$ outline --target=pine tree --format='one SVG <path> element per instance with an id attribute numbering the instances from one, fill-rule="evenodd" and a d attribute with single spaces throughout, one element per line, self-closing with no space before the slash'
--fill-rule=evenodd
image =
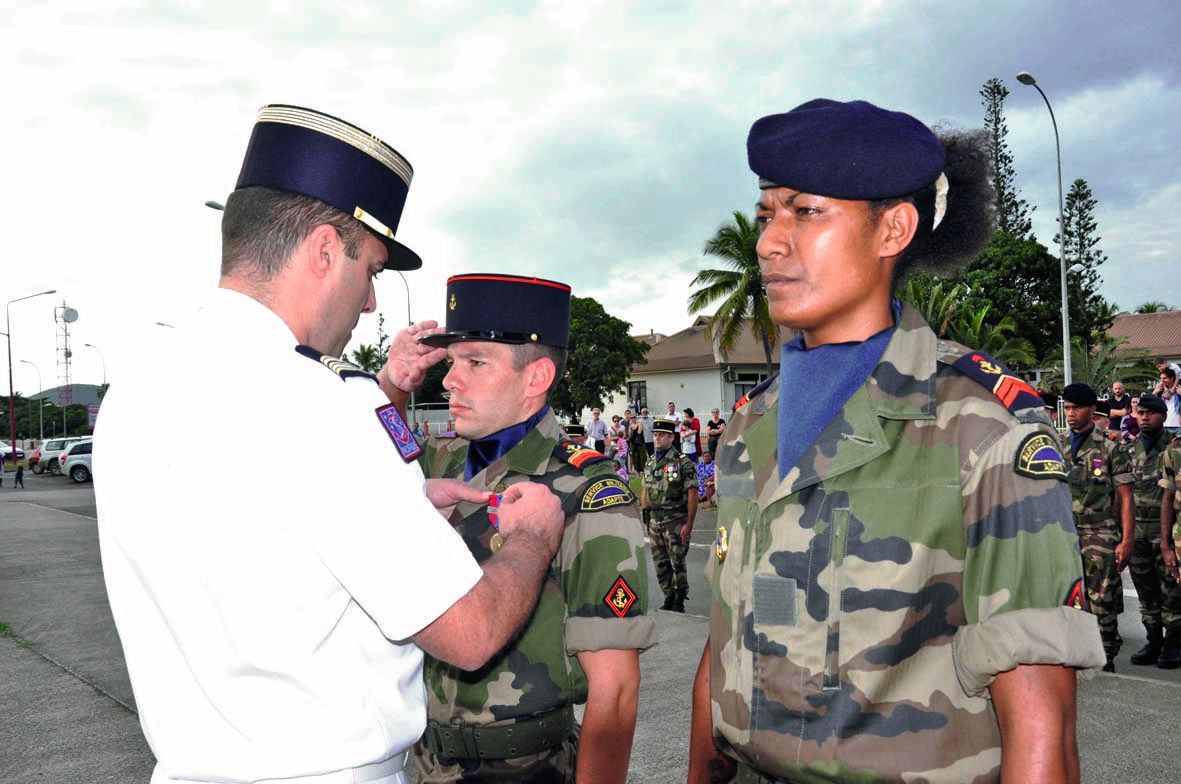
<path id="1" fill-rule="evenodd" d="M 1098 225 L 1094 212 L 1097 202 L 1086 180 L 1079 178 L 1073 182 L 1065 201 L 1064 211 L 1065 229 L 1062 233 L 1062 248 L 1067 268 L 1072 332 L 1084 338 L 1089 346 L 1093 342 L 1093 336 L 1106 330 L 1111 321 L 1104 321 L 1101 306 L 1105 300 L 1099 292 L 1100 280 L 1099 267 L 1107 261 L 1107 256 L 1097 246 L 1101 239 L 1097 232 Z M 1059 242 L 1059 235 L 1055 235 L 1055 242 Z"/>
<path id="2" fill-rule="evenodd" d="M 985 82 L 980 92 L 985 110 L 985 128 L 989 135 L 989 148 L 992 166 L 992 181 L 996 198 L 998 229 L 1020 239 L 1033 239 L 1031 216 L 1033 210 L 1024 199 L 1020 198 L 1015 185 L 1015 169 L 1012 155 L 1006 141 L 1008 130 L 1004 115 L 1004 100 L 1010 94 L 1001 79 L 995 77 Z"/>

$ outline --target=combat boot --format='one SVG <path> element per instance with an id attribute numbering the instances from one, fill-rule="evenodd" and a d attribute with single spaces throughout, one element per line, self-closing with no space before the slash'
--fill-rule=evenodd
<path id="1" fill-rule="evenodd" d="M 1163 669 L 1175 669 L 1181 666 L 1181 628 L 1171 628 L 1166 631 L 1162 649 L 1156 661 L 1156 667 Z"/>
<path id="2" fill-rule="evenodd" d="M 1130 662 L 1134 665 L 1142 666 L 1155 664 L 1160 656 L 1163 643 L 1161 626 L 1148 626 L 1147 631 L 1147 642 L 1142 648 L 1131 655 Z"/>
<path id="3" fill-rule="evenodd" d="M 672 610 L 674 606 L 675 600 L 674 596 L 668 593 L 665 597 L 663 604 L 660 609 L 663 610 Z"/>
<path id="4" fill-rule="evenodd" d="M 1105 664 L 1102 669 L 1103 672 L 1110 673 L 1115 673 L 1116 671 L 1113 658 L 1108 658 Z"/>
<path id="5" fill-rule="evenodd" d="M 674 612 L 681 613 L 685 613 L 684 606 L 684 598 L 677 598 L 673 603 L 670 609 Z"/>

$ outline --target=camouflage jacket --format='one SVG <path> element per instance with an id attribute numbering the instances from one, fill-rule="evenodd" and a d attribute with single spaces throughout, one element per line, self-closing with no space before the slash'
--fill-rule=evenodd
<path id="1" fill-rule="evenodd" d="M 880 363 L 781 482 L 777 473 L 778 384 L 772 384 L 737 410 L 722 439 L 717 463 L 718 536 L 711 560 L 710 678 L 714 734 L 731 755 L 770 776 L 809 782 L 983 782 L 999 780 L 1000 734 L 986 691 L 994 676 L 1021 663 L 1057 663 L 1094 669 L 1105 662 L 1095 617 L 1083 611 L 1081 558 L 1057 438 L 1032 390 L 984 355 L 938 340 L 914 309 L 906 305 Z"/>
<path id="2" fill-rule="evenodd" d="M 653 456 L 646 465 L 643 472 L 643 481 L 652 522 L 661 523 L 666 521 L 685 519 L 690 491 L 697 492 L 697 473 L 695 463 L 680 452 L 671 447 L 659 461 Z"/>
<path id="3" fill-rule="evenodd" d="M 634 495 L 616 475 L 611 462 L 596 452 L 561 439 L 557 420 L 550 414 L 517 445 L 470 480 L 468 484 L 497 493 L 516 481 L 534 481 L 546 485 L 561 499 L 566 517 L 566 531 L 535 611 L 514 641 L 479 670 L 468 672 L 426 656 L 427 717 L 446 723 L 457 717 L 472 725 L 528 717 L 587 700 L 587 682 L 576 653 L 604 649 L 646 649 L 655 643 L 655 622 L 646 612 L 648 593 L 648 557 Z M 486 506 L 460 503 L 451 518 L 478 562 L 490 559 L 492 530 Z M 429 439 L 423 467 L 427 476 L 462 478 L 469 441 L 462 439 Z M 520 597 L 504 597 L 504 601 L 517 601 Z"/>
<path id="4" fill-rule="evenodd" d="M 1181 467 L 1181 449 L 1174 446 L 1169 446 L 1161 458 L 1162 470 L 1159 485 L 1163 493 L 1171 497 L 1174 513 L 1181 511 L 1181 483 L 1177 479 L 1177 472 Z M 1175 545 L 1181 538 L 1181 523 L 1175 519 L 1172 535 Z"/>
<path id="5" fill-rule="evenodd" d="M 1133 480 L 1131 465 L 1126 451 L 1116 443 L 1108 439 L 1106 431 L 1096 426 L 1081 444 L 1072 462 L 1070 458 L 1071 438 L 1070 430 L 1061 436 L 1062 451 L 1069 464 L 1069 482 L 1076 526 L 1113 526 L 1117 533 L 1123 529 L 1118 522 L 1119 511 L 1115 493 L 1116 485 L 1131 484 Z"/>
<path id="6" fill-rule="evenodd" d="M 1164 491 L 1160 481 L 1163 474 L 1163 458 L 1169 446 L 1169 434 L 1162 430 L 1157 439 L 1148 444 L 1142 436 L 1137 436 L 1126 448 L 1128 452 L 1134 481 L 1133 486 L 1137 522 L 1160 523 L 1160 505 Z"/>

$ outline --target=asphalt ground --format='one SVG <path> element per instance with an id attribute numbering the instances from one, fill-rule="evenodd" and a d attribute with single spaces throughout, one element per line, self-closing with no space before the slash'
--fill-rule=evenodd
<path id="1" fill-rule="evenodd" d="M 112 623 L 100 572 L 92 485 L 74 485 L 68 478 L 26 475 L 26 490 L 12 489 L 10 475 L 0 490 L 0 623 L 0 666 L 0 782 L 148 782 L 154 762 L 139 727 L 118 641 Z M 1127 655 L 1144 643 L 1133 593 L 1120 620 L 1126 643 L 1115 675 L 1103 674 L 1080 685 L 1078 730 L 1083 782 L 1153 784 L 1180 781 L 1172 752 L 1181 705 L 1181 673 L 1127 665 Z M 703 511 L 695 529 L 688 568 L 693 581 L 686 615 L 656 612 L 660 643 L 641 657 L 642 677 L 640 707 L 629 781 L 658 784 L 684 781 L 689 721 L 689 690 L 706 635 L 707 592 L 702 572 L 714 526 L 712 512 Z M 660 594 L 653 574 L 651 584 L 658 607 Z"/>

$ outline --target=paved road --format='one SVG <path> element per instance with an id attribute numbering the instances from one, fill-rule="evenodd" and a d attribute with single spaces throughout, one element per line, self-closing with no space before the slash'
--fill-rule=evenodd
<path id="1" fill-rule="evenodd" d="M 22 641 L 0 638 L 0 782 L 147 782 L 154 762 L 138 727 L 118 640 L 111 623 L 99 565 L 91 485 L 74 486 L 67 478 L 30 477 L 24 492 L 5 485 L 0 491 L 0 617 Z M 1119 674 L 1098 676 L 1080 687 L 1078 732 L 1084 784 L 1176 782 L 1179 778 L 1172 763 L 1176 716 L 1181 713 L 1181 673 L 1121 665 Z M 707 632 L 703 617 L 657 612 L 660 644 L 643 655 L 640 711 L 629 781 L 646 784 L 683 783 L 689 723 L 689 687 Z M 690 609 L 703 615 L 707 597 L 701 573 L 707 550 L 692 549 Z M 1121 620 L 1129 651 L 1142 644 L 1133 599 Z M 693 540 L 711 541 L 713 521 L 706 511 Z"/>

